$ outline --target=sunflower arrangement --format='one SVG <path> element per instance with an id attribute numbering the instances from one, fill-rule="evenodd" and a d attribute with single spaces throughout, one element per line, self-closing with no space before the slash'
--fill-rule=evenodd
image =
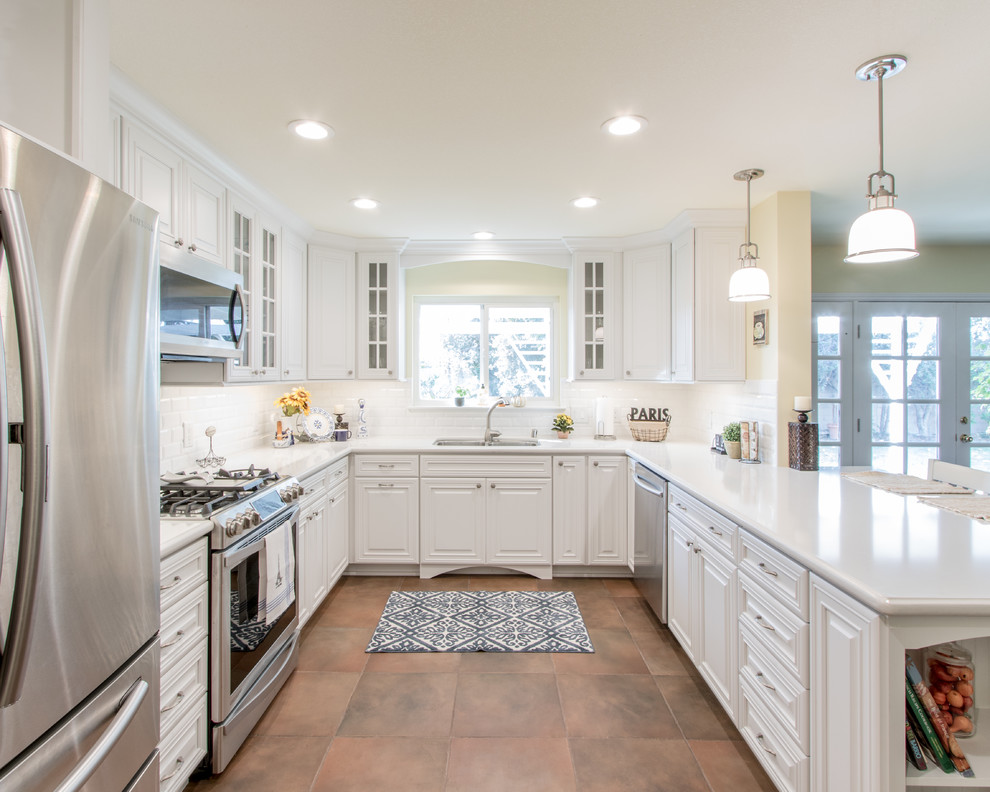
<path id="1" fill-rule="evenodd" d="M 292 389 L 289 393 L 284 394 L 273 402 L 275 406 L 281 408 L 283 415 L 288 416 L 294 415 L 301 412 L 305 415 L 309 415 L 312 396 L 308 391 L 301 387 L 297 387 Z"/>

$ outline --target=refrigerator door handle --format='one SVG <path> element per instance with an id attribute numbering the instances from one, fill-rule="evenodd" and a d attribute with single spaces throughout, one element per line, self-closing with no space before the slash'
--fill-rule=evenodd
<path id="1" fill-rule="evenodd" d="M 50 413 L 47 352 L 39 289 L 31 244 L 20 195 L 15 190 L 0 188 L 0 236 L 9 270 L 21 368 L 24 410 L 24 427 L 22 473 L 24 485 L 18 556 L 8 633 L 0 668 L 0 707 L 10 706 L 19 699 L 28 662 L 27 650 L 33 623 L 33 613 L 39 574 L 42 535 L 47 497 Z"/>
<path id="2" fill-rule="evenodd" d="M 241 313 L 241 332 L 235 339 L 235 349 L 242 350 L 245 334 L 245 329 L 247 325 L 247 313 L 244 295 L 240 284 L 235 284 L 235 292 L 231 299 L 229 311 L 229 322 L 231 334 L 234 335 L 234 325 L 235 305 L 240 305 Z"/>
<path id="3" fill-rule="evenodd" d="M 122 701 L 116 714 L 104 732 L 76 766 L 53 792 L 78 792 L 96 771 L 125 733 L 137 714 L 150 688 L 149 683 L 141 678 L 130 690 Z"/>

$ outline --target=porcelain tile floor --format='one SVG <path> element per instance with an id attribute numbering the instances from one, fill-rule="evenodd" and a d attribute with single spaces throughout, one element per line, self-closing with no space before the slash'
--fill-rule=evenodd
<path id="1" fill-rule="evenodd" d="M 544 581 L 518 576 L 446 576 L 428 581 L 407 577 L 347 577 L 334 589 L 303 631 L 299 666 L 227 770 L 219 776 L 190 783 L 186 792 L 362 792 L 400 788 L 406 792 L 551 792 L 559 789 L 580 792 L 772 792 L 774 787 L 667 628 L 658 622 L 630 580 L 560 579 Z M 363 653 L 392 589 L 573 590 L 597 652 L 593 654 L 367 654 Z"/>

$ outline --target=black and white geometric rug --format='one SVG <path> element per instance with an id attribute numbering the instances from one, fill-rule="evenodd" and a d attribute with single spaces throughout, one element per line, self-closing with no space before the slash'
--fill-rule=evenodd
<path id="1" fill-rule="evenodd" d="M 392 591 L 366 652 L 552 652 L 593 653 L 594 649 L 572 592 L 466 591 Z"/>

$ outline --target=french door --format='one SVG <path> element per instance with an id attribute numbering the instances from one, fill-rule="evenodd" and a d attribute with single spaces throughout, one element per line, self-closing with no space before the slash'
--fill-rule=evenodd
<path id="1" fill-rule="evenodd" d="M 816 409 L 819 423 L 821 468 L 860 464 L 884 471 L 926 476 L 928 459 L 935 458 L 990 471 L 990 303 L 868 302 L 815 304 Z"/>

